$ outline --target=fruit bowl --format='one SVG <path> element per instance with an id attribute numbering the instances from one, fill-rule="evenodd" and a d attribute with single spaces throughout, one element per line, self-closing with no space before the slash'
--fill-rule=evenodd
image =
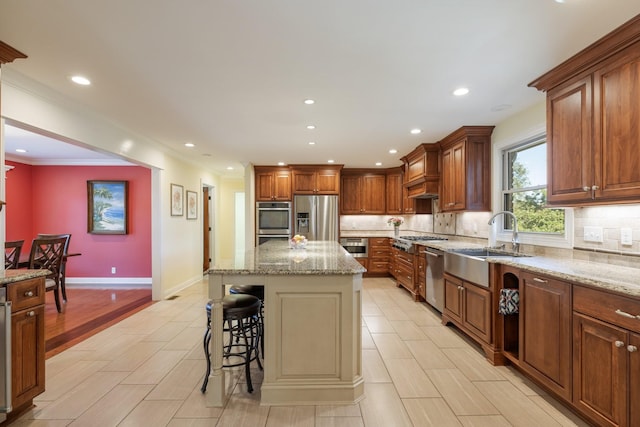
<path id="1" fill-rule="evenodd" d="M 305 248 L 307 243 L 307 239 L 303 236 L 299 236 L 297 235 L 290 239 L 289 244 L 292 249 L 301 249 Z"/>

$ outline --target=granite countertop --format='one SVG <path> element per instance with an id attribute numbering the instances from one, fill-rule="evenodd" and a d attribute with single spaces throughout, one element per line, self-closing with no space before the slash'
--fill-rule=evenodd
<path id="1" fill-rule="evenodd" d="M 0 276 L 0 285 L 4 285 L 24 280 L 26 280 L 44 276 L 51 274 L 51 271 L 44 269 L 28 270 L 30 269 L 11 269 L 9 270 L 5 270 Z"/>
<path id="2" fill-rule="evenodd" d="M 249 249 L 243 254 L 239 254 L 233 259 L 224 260 L 209 269 L 209 274 L 236 274 L 259 275 L 351 275 L 364 273 L 366 269 L 351 256 L 337 241 L 309 241 L 304 249 L 291 249 L 287 242 L 273 240 L 265 243 L 257 247 Z"/>

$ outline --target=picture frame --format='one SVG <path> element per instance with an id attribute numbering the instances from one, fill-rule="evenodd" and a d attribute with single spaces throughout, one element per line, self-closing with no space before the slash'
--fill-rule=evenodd
<path id="1" fill-rule="evenodd" d="M 182 185 L 174 184 L 170 184 L 171 195 L 170 199 L 171 207 L 171 216 L 183 216 L 184 206 L 184 189 Z"/>
<path id="2" fill-rule="evenodd" d="M 197 192 L 186 190 L 186 220 L 196 220 L 197 216 L 198 202 L 197 203 L 198 196 Z"/>
<path id="3" fill-rule="evenodd" d="M 87 229 L 89 234 L 119 234 L 123 235 L 128 234 L 128 181 L 104 180 L 87 180 L 88 204 L 88 224 Z"/>

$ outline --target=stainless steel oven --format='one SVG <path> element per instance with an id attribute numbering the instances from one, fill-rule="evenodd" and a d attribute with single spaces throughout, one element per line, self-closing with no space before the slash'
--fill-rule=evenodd
<path id="1" fill-rule="evenodd" d="M 259 243 L 267 237 L 276 237 L 281 239 L 290 238 L 292 229 L 291 225 L 292 217 L 291 202 L 256 202 L 256 242 Z"/>
<path id="2" fill-rule="evenodd" d="M 368 255 L 368 238 L 341 238 L 340 243 L 352 256 L 357 258 L 362 257 L 366 258 Z"/>

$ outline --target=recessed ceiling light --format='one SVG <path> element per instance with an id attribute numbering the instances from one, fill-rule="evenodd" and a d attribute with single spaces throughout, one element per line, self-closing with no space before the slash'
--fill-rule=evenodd
<path id="1" fill-rule="evenodd" d="M 395 154 L 399 151 L 396 149 L 390 149 L 389 152 L 391 154 Z"/>
<path id="2" fill-rule="evenodd" d="M 225 169 L 229 170 L 233 170 L 234 168 L 231 166 L 229 166 Z"/>
<path id="3" fill-rule="evenodd" d="M 83 76 L 75 75 L 77 76 L 72 76 L 71 79 L 75 84 L 86 86 L 91 84 L 91 81 L 87 78 Z"/>
<path id="4" fill-rule="evenodd" d="M 410 131 L 410 133 L 416 135 L 416 134 L 420 134 L 421 133 L 421 129 L 419 129 L 415 128 Z"/>
<path id="5" fill-rule="evenodd" d="M 330 163 L 332 163 L 336 162 L 332 159 L 331 159 L 326 162 Z"/>
<path id="6" fill-rule="evenodd" d="M 309 144 L 307 145 L 313 145 L 317 144 L 313 141 L 311 141 L 307 143 Z"/>
<path id="7" fill-rule="evenodd" d="M 469 89 L 465 87 L 461 87 L 453 91 L 453 94 L 456 96 L 461 96 L 465 95 L 469 93 Z"/>
<path id="8" fill-rule="evenodd" d="M 25 149 L 21 149 L 19 148 L 15 150 L 16 152 L 23 153 L 27 153 L 27 150 Z"/>
<path id="9" fill-rule="evenodd" d="M 375 165 L 378 166 L 382 166 L 382 162 L 376 162 Z"/>
<path id="10" fill-rule="evenodd" d="M 284 166 L 285 164 L 285 162 L 278 162 L 277 164 L 280 166 Z"/>
<path id="11" fill-rule="evenodd" d="M 315 126 L 313 125 L 307 125 L 306 128 L 310 130 L 316 129 L 315 128 Z"/>
<path id="12" fill-rule="evenodd" d="M 556 3 L 565 3 L 565 0 L 555 0 Z"/>
<path id="13" fill-rule="evenodd" d="M 195 144 L 191 143 L 185 143 L 185 145 L 184 143 L 185 147 L 191 148 L 195 147 Z"/>
<path id="14" fill-rule="evenodd" d="M 308 99 L 304 100 L 304 102 L 306 105 L 311 105 L 315 103 L 316 102 L 312 99 Z"/>

